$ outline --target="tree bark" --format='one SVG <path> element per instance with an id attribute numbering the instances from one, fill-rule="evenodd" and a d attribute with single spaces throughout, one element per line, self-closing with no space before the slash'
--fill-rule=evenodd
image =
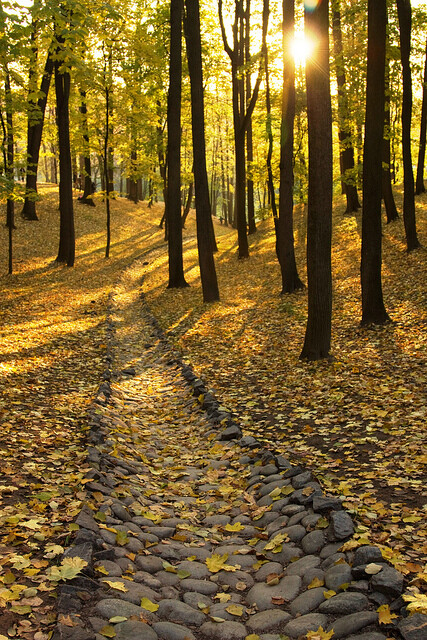
<path id="1" fill-rule="evenodd" d="M 54 65 L 51 48 L 49 50 L 40 86 L 40 96 L 35 104 L 30 101 L 28 115 L 27 140 L 27 159 L 26 182 L 26 194 L 21 215 L 24 219 L 31 220 L 38 220 L 36 212 L 37 182 L 37 172 L 46 105 Z"/>
<path id="2" fill-rule="evenodd" d="M 402 115 L 402 143 L 404 174 L 404 191 L 403 216 L 408 253 L 420 246 L 417 235 L 415 211 L 414 180 L 412 164 L 411 141 L 412 92 L 412 85 L 410 61 L 411 19 L 411 7 L 410 0 L 396 0 L 399 20 L 400 42 L 403 82 Z"/>
<path id="3" fill-rule="evenodd" d="M 417 169 L 415 193 L 418 195 L 425 192 L 424 179 L 423 180 L 426 146 L 427 118 L 427 40 L 426 42 L 426 49 L 425 60 L 423 89 L 422 106 L 420 126 L 420 136 Z"/>
<path id="4" fill-rule="evenodd" d="M 363 166 L 362 246 L 361 253 L 362 325 L 371 324 L 383 324 L 389 320 L 383 301 L 381 276 L 382 252 L 381 203 L 382 159 L 382 148 L 384 113 L 386 33 L 387 15 L 386 0 L 368 0 L 368 47 L 366 101 L 365 132 Z"/>
<path id="5" fill-rule="evenodd" d="M 188 65 L 190 77 L 193 148 L 193 160 L 195 188 L 197 234 L 199 261 L 204 302 L 219 301 L 219 292 L 213 254 L 212 229 L 212 221 L 209 197 L 209 187 L 206 166 L 206 157 L 204 119 L 204 103 L 202 65 L 200 19 L 199 0 L 185 0 L 186 13 L 185 26 Z"/>
<path id="6" fill-rule="evenodd" d="M 384 123 L 383 146 L 382 163 L 382 195 L 386 211 L 387 224 L 399 218 L 394 198 L 392 187 L 390 167 L 391 160 L 390 145 L 391 132 L 390 119 L 390 79 L 389 58 L 387 54 L 387 50 L 388 34 L 386 40 L 385 80 L 385 99 L 384 110 L 385 114 Z"/>
<path id="7" fill-rule="evenodd" d="M 89 140 L 89 135 L 87 115 L 86 93 L 84 90 L 80 90 L 81 103 L 80 106 L 80 111 L 82 118 L 83 145 L 84 151 L 84 187 L 82 196 L 79 199 L 79 203 L 91 206 L 95 206 L 92 196 L 93 193 L 91 171 L 91 164 Z"/>
<path id="8" fill-rule="evenodd" d="M 311 12 L 306 8 L 304 17 L 306 33 L 309 39 L 317 43 L 315 51 L 306 64 L 307 105 L 309 148 L 309 172 L 307 238 L 308 313 L 306 332 L 301 357 L 310 360 L 317 360 L 329 356 L 331 340 L 332 289 L 331 268 L 332 196 L 332 122 L 329 68 L 328 16 L 329 2 L 326 0 L 317 5 Z"/>
<path id="9" fill-rule="evenodd" d="M 276 252 L 281 269 L 282 285 L 281 293 L 291 293 L 304 287 L 299 277 L 296 264 L 294 245 L 293 214 L 293 191 L 294 185 L 293 162 L 295 104 L 295 64 L 290 48 L 290 43 L 294 36 L 294 30 L 295 0 L 283 0 L 283 50 L 284 54 L 283 67 L 282 108 L 280 154 L 280 181 L 279 204 L 279 217 L 275 220 L 276 242 Z"/>
<path id="10" fill-rule="evenodd" d="M 168 126 L 167 152 L 168 162 L 167 172 L 168 176 L 166 209 L 167 211 L 168 231 L 169 279 L 168 288 L 180 288 L 189 286 L 184 277 L 182 243 L 181 202 L 181 162 L 180 158 L 181 136 L 181 87 L 182 65 L 182 22 L 183 4 L 182 0 L 170 0 L 170 54 L 169 77 L 168 106 L 167 112 Z"/>
<path id="11" fill-rule="evenodd" d="M 62 64 L 60 59 L 61 47 L 63 40 L 62 36 L 57 36 L 58 46 L 54 67 L 55 71 L 56 112 L 58 132 L 60 176 L 59 187 L 60 233 L 58 254 L 56 260 L 61 263 L 65 263 L 70 267 L 74 265 L 75 255 L 75 238 L 74 223 L 71 156 L 69 122 L 70 75 L 68 70 L 59 71 Z"/>
<path id="12" fill-rule="evenodd" d="M 256 233 L 254 197 L 254 184 L 251 176 L 253 159 L 253 137 L 252 116 L 249 120 L 246 136 L 247 163 L 249 174 L 247 180 L 247 185 L 248 235 Z M 246 0 L 245 25 L 245 63 L 247 67 L 245 75 L 245 80 L 246 86 L 245 88 L 247 100 L 251 95 L 250 42 L 250 17 L 251 7 L 250 0 Z"/>
<path id="13" fill-rule="evenodd" d="M 357 211 L 360 207 L 357 191 L 354 158 L 354 150 L 351 131 L 348 125 L 349 116 L 349 112 L 343 52 L 340 7 L 339 0 L 333 0 L 332 4 L 333 12 L 333 34 L 335 65 L 338 93 L 338 116 L 340 148 L 342 178 L 347 204 L 345 213 L 348 214 Z"/>

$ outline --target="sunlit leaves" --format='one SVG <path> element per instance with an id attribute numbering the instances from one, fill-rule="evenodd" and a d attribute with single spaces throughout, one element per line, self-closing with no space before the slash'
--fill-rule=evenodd
<path id="1" fill-rule="evenodd" d="M 53 566 L 48 569 L 47 574 L 50 579 L 54 581 L 63 581 L 70 580 L 77 576 L 87 565 L 87 561 L 86 561 L 76 555 L 75 557 L 68 557 L 64 558 L 59 566 Z"/>

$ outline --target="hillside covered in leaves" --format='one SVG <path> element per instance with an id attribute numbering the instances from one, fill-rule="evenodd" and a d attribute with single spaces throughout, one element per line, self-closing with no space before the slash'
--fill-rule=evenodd
<path id="1" fill-rule="evenodd" d="M 125 268 L 133 262 L 146 300 L 172 343 L 214 391 L 222 404 L 234 412 L 246 433 L 252 433 L 314 473 L 327 491 L 341 496 L 359 524 L 354 544 L 368 540 L 381 545 L 384 553 L 421 591 L 426 591 L 426 437 L 425 428 L 426 348 L 425 249 L 406 254 L 402 220 L 384 227 L 384 296 L 393 324 L 371 329 L 360 329 L 360 216 L 344 216 L 342 202 L 337 202 L 334 211 L 333 266 L 334 286 L 333 361 L 308 364 L 299 360 L 306 318 L 306 292 L 280 297 L 280 273 L 274 251 L 273 220 L 265 220 L 251 240 L 251 259 L 236 260 L 236 232 L 216 223 L 219 251 L 216 256 L 221 302 L 204 306 L 199 279 L 194 217 L 189 218 L 184 235 L 184 263 L 189 289 L 166 290 L 168 278 L 167 246 L 158 225 L 163 207 L 132 204 L 123 198 L 112 202 L 112 243 L 110 260 L 104 259 L 105 223 L 102 204 L 92 209 L 76 204 L 77 258 L 74 269 L 55 265 L 58 221 L 56 189 L 46 188 L 40 208 L 40 222 L 16 221 L 14 274 L 7 277 L 6 229 L 2 227 L 0 264 L 2 296 L 0 311 L 1 340 L 0 519 L 1 532 L 0 599 L 13 605 L 0 614 L 0 636 L 11 629 L 16 637 L 45 640 L 54 620 L 55 567 L 75 528 L 73 521 L 85 498 L 86 412 L 106 366 L 106 322 L 110 292 Z M 296 248 L 302 276 L 305 250 L 305 213 L 303 207 L 296 212 Z M 417 211 L 420 238 L 425 243 L 427 197 L 418 198 Z"/>

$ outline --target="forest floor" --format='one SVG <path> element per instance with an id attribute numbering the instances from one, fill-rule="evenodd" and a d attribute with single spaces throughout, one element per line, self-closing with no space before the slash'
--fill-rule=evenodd
<path id="1" fill-rule="evenodd" d="M 0 470 L 0 522 L 2 534 L 0 552 L 0 605 L 8 603 L 8 609 L 0 615 L 0 638 L 13 637 L 45 640 L 54 620 L 54 582 L 49 574 L 75 529 L 73 522 L 84 500 L 86 411 L 105 369 L 106 340 L 105 323 L 111 290 L 125 268 L 143 256 L 137 264 L 145 298 L 169 338 L 226 407 L 236 415 L 246 434 L 253 434 L 317 476 L 326 491 L 341 496 L 358 523 L 356 545 L 368 541 L 381 545 L 384 555 L 423 592 L 427 585 L 426 472 L 426 363 L 427 357 L 426 248 L 406 254 L 402 220 L 384 227 L 384 299 L 393 324 L 371 329 L 361 328 L 359 269 L 361 216 L 344 216 L 341 199 L 334 208 L 333 265 L 334 301 L 332 362 L 309 363 L 298 360 L 305 331 L 307 291 L 280 297 L 280 275 L 274 251 L 274 233 L 272 219 L 260 223 L 258 232 L 250 238 L 250 260 L 237 261 L 236 231 L 216 223 L 219 251 L 216 257 L 221 303 L 203 305 L 199 277 L 194 217 L 190 217 L 184 235 L 184 266 L 189 289 L 166 290 L 168 278 L 167 249 L 158 226 L 162 206 L 135 205 L 122 198 L 112 203 L 112 243 L 110 260 L 105 260 L 105 214 L 101 201 L 94 209 L 76 204 L 76 265 L 72 269 L 54 264 L 58 240 L 57 190 L 44 187 L 39 222 L 23 222 L 17 214 L 17 229 L 14 233 L 14 274 L 7 277 L 7 231 L 1 227 L 0 275 L 2 294 L 0 309 Z M 298 206 L 295 219 L 296 254 L 304 281 L 305 209 Z M 427 244 L 427 195 L 416 200 L 420 242 Z"/>

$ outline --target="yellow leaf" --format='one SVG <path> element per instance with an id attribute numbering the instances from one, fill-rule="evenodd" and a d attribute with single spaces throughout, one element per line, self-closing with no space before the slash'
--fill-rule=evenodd
<path id="1" fill-rule="evenodd" d="M 154 612 L 158 610 L 159 606 L 159 605 L 154 603 L 147 598 L 143 597 L 141 601 L 140 606 L 145 609 L 151 612 Z"/>
<path id="2" fill-rule="evenodd" d="M 214 597 L 214 599 L 216 599 L 220 601 L 221 603 L 225 603 L 229 601 L 231 598 L 231 594 L 226 593 L 222 592 L 218 592 Z"/>
<path id="3" fill-rule="evenodd" d="M 317 577 L 316 576 L 308 586 L 307 588 L 310 589 L 319 587 L 324 585 L 324 581 L 321 579 Z"/>
<path id="4" fill-rule="evenodd" d="M 427 594 L 417 593 L 409 595 L 403 595 L 403 599 L 408 603 L 407 608 L 411 615 L 415 613 L 419 613 L 427 615 Z"/>
<path id="5" fill-rule="evenodd" d="M 109 573 L 106 568 L 102 565 L 101 565 L 97 567 L 96 566 L 95 570 L 100 573 L 104 575 L 109 575 Z"/>
<path id="6" fill-rule="evenodd" d="M 237 616 L 242 616 L 244 611 L 242 606 L 236 604 L 232 604 L 227 607 L 226 608 L 225 610 L 232 615 Z"/>
<path id="7" fill-rule="evenodd" d="M 226 564 L 228 557 L 227 553 L 223 555 L 214 554 L 210 557 L 206 558 L 205 562 L 208 568 L 211 573 L 216 573 L 222 570 L 231 571 L 235 571 L 236 567 Z"/>
<path id="8" fill-rule="evenodd" d="M 323 594 L 326 600 L 336 595 L 336 592 L 332 590 L 326 590 L 328 591 L 324 591 Z"/>
<path id="9" fill-rule="evenodd" d="M 383 567 L 384 566 L 374 563 L 369 563 L 365 568 L 365 573 L 369 574 L 370 575 L 374 575 L 382 571 Z"/>
<path id="10" fill-rule="evenodd" d="M 116 581 L 104 580 L 102 582 L 109 585 L 112 589 L 115 589 L 123 592 L 127 592 L 128 590 L 124 584 L 120 582 Z"/>
<path id="11" fill-rule="evenodd" d="M 264 550 L 271 550 L 275 551 L 278 547 L 280 547 L 283 542 L 288 541 L 289 541 L 289 537 L 287 533 L 284 533 L 280 534 L 280 533 L 275 536 L 264 546 Z M 279 551 L 281 550 L 280 548 Z"/>
<path id="12" fill-rule="evenodd" d="M 89 563 L 76 555 L 75 557 L 67 557 L 63 559 L 60 566 L 54 566 L 47 570 L 47 574 L 49 579 L 56 582 L 60 580 L 71 580 Z"/>
<path id="13" fill-rule="evenodd" d="M 399 617 L 395 614 L 390 612 L 389 604 L 385 604 L 380 606 L 377 610 L 377 611 L 379 615 L 379 623 L 382 624 L 389 624 L 391 623 L 393 618 Z"/>
<path id="14" fill-rule="evenodd" d="M 234 525 L 228 524 L 224 527 L 225 530 L 231 532 L 238 532 L 243 530 L 244 528 L 244 524 L 243 526 L 240 522 L 236 522 Z"/>
<path id="15" fill-rule="evenodd" d="M 111 623 L 115 623 L 114 624 L 126 621 L 129 618 L 127 618 L 123 616 L 115 616 L 109 619 L 110 624 Z"/>
<path id="16" fill-rule="evenodd" d="M 106 625 L 98 632 L 102 635 L 108 638 L 112 638 L 116 636 L 116 633 L 113 626 L 109 625 Z"/>
<path id="17" fill-rule="evenodd" d="M 260 636 L 256 634 L 250 634 L 245 637 L 245 640 L 260 640 Z"/>
<path id="18" fill-rule="evenodd" d="M 332 637 L 334 633 L 333 629 L 329 632 L 324 631 L 321 625 L 316 631 L 308 631 L 307 635 L 306 636 L 307 640 L 330 640 Z"/>

